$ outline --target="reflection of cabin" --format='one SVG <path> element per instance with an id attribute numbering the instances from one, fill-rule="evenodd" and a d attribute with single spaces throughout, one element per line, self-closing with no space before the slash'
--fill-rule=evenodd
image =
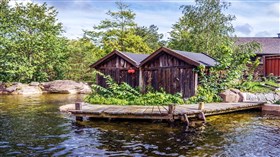
<path id="1" fill-rule="evenodd" d="M 280 34 L 279 32 L 278 37 L 239 37 L 237 40 L 237 44 L 243 44 L 254 41 L 260 43 L 262 50 L 263 51 L 257 52 L 256 53 L 256 58 L 260 58 L 261 62 L 259 66 L 256 71 L 258 74 L 266 76 L 271 75 L 271 74 L 275 76 L 280 76 Z"/>
<path id="2" fill-rule="evenodd" d="M 101 72 L 106 75 L 110 75 L 117 83 L 125 82 L 132 86 L 132 87 L 136 87 L 139 86 L 139 63 L 149 55 L 141 54 L 135 54 L 126 52 L 122 52 L 115 50 L 114 51 L 110 53 L 93 64 L 90 67 L 95 69 Z M 96 79 L 98 85 L 100 85 L 104 87 L 106 87 L 106 83 L 104 78 L 103 77 L 98 75 Z"/>
<path id="3" fill-rule="evenodd" d="M 194 70 L 197 66 L 202 65 L 206 67 L 211 67 L 215 65 L 216 61 L 212 58 L 202 53 L 185 52 L 183 51 L 173 50 L 166 48 L 162 47 L 153 53 L 148 57 L 141 62 L 140 66 L 142 70 L 142 79 L 140 83 L 145 90 L 150 86 L 159 91 L 162 87 L 166 92 L 174 94 L 176 93 L 180 93 L 186 98 L 195 95 L 196 88 L 198 83 L 198 78 L 197 74 Z"/>

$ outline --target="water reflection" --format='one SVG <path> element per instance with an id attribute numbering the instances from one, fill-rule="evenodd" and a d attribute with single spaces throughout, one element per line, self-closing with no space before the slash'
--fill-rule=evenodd
<path id="1" fill-rule="evenodd" d="M 182 132 L 182 126 L 178 123 L 171 127 L 164 123 L 155 123 L 148 121 L 116 121 L 108 122 L 104 120 L 100 120 L 80 122 L 76 123 L 69 115 L 59 113 L 58 109 L 60 105 L 72 103 L 82 98 L 81 96 L 71 95 L 44 95 L 35 97 L 13 96 L 0 96 L 0 156 L 251 156 L 278 156 L 280 153 L 280 123 L 280 119 L 273 119 L 263 118 L 259 112 L 247 112 L 208 117 L 208 122 L 206 126 L 193 132 L 185 133 Z"/>

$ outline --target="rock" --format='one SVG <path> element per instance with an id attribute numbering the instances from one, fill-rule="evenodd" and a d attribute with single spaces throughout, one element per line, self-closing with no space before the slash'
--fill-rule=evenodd
<path id="1" fill-rule="evenodd" d="M 41 84 L 38 82 L 32 82 L 28 85 L 33 86 L 39 86 Z"/>
<path id="2" fill-rule="evenodd" d="M 268 93 L 264 94 L 264 95 L 266 103 L 267 102 L 274 103 L 274 102 L 277 98 L 276 99 L 276 94 L 272 93 Z"/>
<path id="3" fill-rule="evenodd" d="M 237 89 L 230 89 L 231 91 L 239 95 L 239 99 L 238 102 L 243 102 L 244 101 L 244 97 L 241 91 Z"/>
<path id="4" fill-rule="evenodd" d="M 30 95 L 41 94 L 43 93 L 40 87 L 36 86 L 34 86 L 22 85 L 20 89 L 16 92 L 18 92 L 18 94 L 25 95 Z"/>
<path id="5" fill-rule="evenodd" d="M 273 103 L 280 99 L 280 96 L 276 93 L 255 93 L 257 94 L 249 93 L 242 93 L 244 97 L 244 102 L 262 102 Z"/>
<path id="6" fill-rule="evenodd" d="M 223 92 L 222 92 L 219 94 L 223 100 L 223 102 L 229 103 L 238 102 L 239 102 L 240 97 L 238 93 L 235 92 L 237 91 L 233 91 L 229 89 L 227 90 L 226 90 Z"/>
<path id="7" fill-rule="evenodd" d="M 21 85 L 23 84 L 18 82 L 13 82 L 12 85 L 22 86 Z"/>
<path id="8" fill-rule="evenodd" d="M 78 83 L 74 81 L 68 80 L 56 80 L 56 81 L 41 83 L 42 87 L 43 85 L 43 90 L 49 93 L 53 93 L 68 94 L 87 94 L 91 93 L 91 89 L 88 84 L 82 83 Z"/>
<path id="9" fill-rule="evenodd" d="M 2 83 L 0 85 L 0 94 L 6 94 L 7 93 L 5 85 Z"/>
<path id="10" fill-rule="evenodd" d="M 72 81 L 70 80 L 57 80 L 57 81 L 38 83 L 40 82 L 31 82 L 30 84 L 14 83 L 8 85 L 11 85 L 7 87 L 7 84 L 1 83 L 0 86 L 0 94 L 19 94 L 24 95 L 41 94 L 50 93 L 69 94 L 87 94 L 91 93 L 91 89 L 89 85 L 85 83 Z"/>
<path id="11" fill-rule="evenodd" d="M 75 110 L 75 104 L 69 104 L 61 106 L 60 105 L 59 110 L 62 112 L 68 112 L 70 110 Z"/>
<path id="12" fill-rule="evenodd" d="M 79 83 L 81 88 L 80 89 L 79 95 L 80 94 L 88 94 L 92 92 L 92 90 L 90 86 L 88 84 L 80 82 L 81 83 Z"/>
<path id="13" fill-rule="evenodd" d="M 16 94 L 27 95 L 38 94 L 42 94 L 42 91 L 40 87 L 36 86 L 31 86 L 24 84 L 18 83 L 14 83 L 13 85 L 8 87 L 5 89 L 6 93 L 4 94 Z"/>
<path id="14" fill-rule="evenodd" d="M 20 89 L 21 84 L 14 84 L 6 88 L 6 90 L 7 92 L 12 93 L 16 91 L 18 89 Z"/>

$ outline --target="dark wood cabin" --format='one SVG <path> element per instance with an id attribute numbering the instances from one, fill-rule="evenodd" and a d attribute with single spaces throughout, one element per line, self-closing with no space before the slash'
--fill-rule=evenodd
<path id="1" fill-rule="evenodd" d="M 110 75 L 117 83 L 125 82 L 129 84 L 130 86 L 135 87 L 139 86 L 139 63 L 149 55 L 141 54 L 137 54 L 126 52 L 122 52 L 115 50 L 110 53 L 96 62 L 91 65 L 90 67 L 96 69 L 96 70 L 101 72 L 106 75 Z M 102 76 L 98 75 L 96 79 L 96 83 L 101 86 L 106 87 L 106 80 Z"/>
<path id="2" fill-rule="evenodd" d="M 255 71 L 255 75 L 267 76 L 272 75 L 280 77 L 280 34 L 279 32 L 278 37 L 238 37 L 236 41 L 237 45 L 241 44 L 245 44 L 251 42 L 258 42 L 261 46 L 261 51 L 255 52 L 256 53 L 256 57 L 252 58 L 252 60 L 256 60 L 258 58 L 260 59 L 260 63 L 256 70 Z"/>
<path id="3" fill-rule="evenodd" d="M 181 93 L 185 99 L 195 95 L 198 83 L 198 75 L 193 69 L 200 65 L 203 65 L 207 67 L 211 67 L 217 64 L 216 60 L 202 53 L 185 52 L 183 51 L 173 50 L 163 47 L 153 53 L 148 57 L 141 62 L 140 66 L 142 70 L 142 78 L 140 83 L 143 87 L 145 89 L 149 88 L 149 86 L 156 90 L 160 90 L 161 88 L 167 92 L 173 94 L 177 93 Z"/>

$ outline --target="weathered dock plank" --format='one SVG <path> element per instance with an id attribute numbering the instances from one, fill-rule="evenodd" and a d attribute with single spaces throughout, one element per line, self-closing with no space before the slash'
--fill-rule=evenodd
<path id="1" fill-rule="evenodd" d="M 75 105 L 71 106 L 69 105 L 65 105 L 68 112 L 77 117 L 82 117 L 105 118 L 110 118 L 133 119 L 170 119 L 168 120 L 175 119 L 184 119 L 184 116 L 193 117 L 197 117 L 198 114 L 204 113 L 206 116 L 232 112 L 236 111 L 252 109 L 259 108 L 265 103 L 261 102 L 253 102 L 251 103 L 210 103 L 204 105 L 204 109 L 200 110 L 198 108 L 198 104 L 186 105 L 177 105 L 173 108 L 169 106 L 131 106 L 109 105 L 99 105 L 83 104 L 80 110 L 75 110 Z M 168 111 L 172 108 L 172 112 Z"/>

